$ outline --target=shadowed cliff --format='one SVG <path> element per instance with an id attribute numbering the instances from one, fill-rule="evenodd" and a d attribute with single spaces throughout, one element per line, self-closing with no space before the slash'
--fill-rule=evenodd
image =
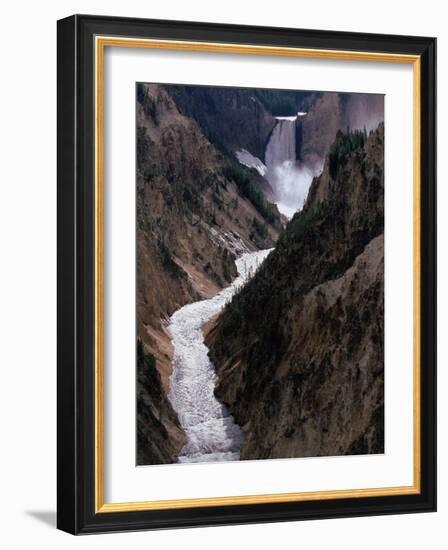
<path id="1" fill-rule="evenodd" d="M 295 215 L 280 236 L 276 247 L 254 277 L 229 303 L 207 336 L 207 343 L 219 378 L 216 394 L 228 407 L 246 434 L 240 457 L 246 459 L 375 453 L 384 452 L 384 368 L 383 364 L 384 294 L 383 228 L 384 224 L 383 184 L 384 128 L 382 123 L 370 136 L 360 131 L 345 133 L 339 131 L 326 159 L 321 176 L 314 179 L 304 209 Z"/>

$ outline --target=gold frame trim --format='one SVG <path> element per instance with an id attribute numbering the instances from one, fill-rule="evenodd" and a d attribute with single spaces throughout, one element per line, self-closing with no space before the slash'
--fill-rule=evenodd
<path id="1" fill-rule="evenodd" d="M 421 494 L 421 427 L 420 346 L 421 342 L 420 327 L 421 303 L 420 278 L 421 274 L 421 217 L 420 213 L 421 159 L 420 129 L 421 125 L 421 61 L 420 56 L 383 53 L 264 46 L 186 41 L 128 38 L 109 36 L 96 36 L 94 45 L 95 67 L 95 279 L 95 352 L 94 356 L 95 382 L 95 503 L 95 513 L 141 511 L 252 504 L 296 502 L 337 499 Z M 281 56 L 320 59 L 413 64 L 413 271 L 414 324 L 413 329 L 414 340 L 413 359 L 413 450 L 414 466 L 413 471 L 414 483 L 410 486 L 272 494 L 136 502 L 106 503 L 104 499 L 104 56 L 106 47 L 145 48 L 151 49 L 256 55 Z"/>

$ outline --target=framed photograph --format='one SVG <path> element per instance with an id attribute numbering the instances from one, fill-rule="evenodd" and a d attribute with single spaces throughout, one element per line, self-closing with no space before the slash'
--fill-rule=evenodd
<path id="1" fill-rule="evenodd" d="M 436 40 L 429 38 L 74 15 L 58 22 L 58 527 L 72 534 L 435 511 L 436 507 L 436 417 L 435 78 Z"/>

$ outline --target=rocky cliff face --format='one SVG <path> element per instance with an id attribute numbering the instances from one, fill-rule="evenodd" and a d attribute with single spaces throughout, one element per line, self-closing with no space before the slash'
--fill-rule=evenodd
<path id="1" fill-rule="evenodd" d="M 246 434 L 240 457 L 245 459 L 379 453 L 384 451 L 383 388 L 384 383 L 383 354 L 384 305 L 383 264 L 383 149 L 384 129 L 382 124 L 368 138 L 363 132 L 339 133 L 326 159 L 322 175 L 313 181 L 306 204 L 301 212 L 296 214 L 280 236 L 277 246 L 254 277 L 227 306 L 207 336 L 207 343 L 219 377 L 216 394 L 228 407 Z"/>
<path id="2" fill-rule="evenodd" d="M 259 188 L 258 182 L 259 174 L 240 165 L 233 157 L 220 150 L 206 138 L 203 130 L 194 119 L 180 112 L 175 101 L 163 86 L 138 84 L 137 92 L 137 334 L 142 344 L 142 352 L 154 358 L 154 366 L 160 378 L 161 394 L 156 381 L 157 377 L 138 371 L 138 425 L 139 459 L 150 460 L 147 449 L 139 450 L 150 437 L 146 427 L 151 423 L 160 447 L 153 457 L 158 456 L 161 461 L 171 461 L 183 445 L 172 411 L 164 415 L 156 422 L 151 419 L 151 403 L 158 402 L 166 412 L 171 410 L 166 397 L 171 371 L 172 347 L 166 329 L 166 320 L 173 312 L 184 304 L 214 295 L 218 290 L 230 283 L 236 274 L 234 258 L 243 251 L 273 246 L 281 226 L 280 216 L 276 208 L 267 202 Z M 163 430 L 175 434 L 167 445 L 162 435 Z"/>
<path id="3" fill-rule="evenodd" d="M 315 94 L 310 104 L 307 115 L 299 118 L 297 122 L 298 132 L 300 147 L 298 151 L 297 158 L 308 166 L 314 169 L 320 167 L 332 144 L 338 131 L 365 129 L 369 131 L 376 128 L 380 122 L 384 122 L 384 99 L 382 95 L 372 94 L 328 93 Z"/>
<path id="4" fill-rule="evenodd" d="M 138 339 L 137 346 L 137 464 L 139 465 L 171 463 L 179 450 L 186 443 L 186 438 L 181 428 L 176 414 L 166 397 L 162 387 L 160 375 L 156 367 L 156 362 L 154 356 L 145 352 L 142 342 Z"/>
<path id="5" fill-rule="evenodd" d="M 187 116 L 195 119 L 211 142 L 219 148 L 233 153 L 244 148 L 263 161 L 267 140 L 276 122 L 274 117 L 256 96 L 256 91 L 249 88 L 231 88 L 211 86 L 191 86 L 171 85 L 166 87 L 181 112 Z"/>

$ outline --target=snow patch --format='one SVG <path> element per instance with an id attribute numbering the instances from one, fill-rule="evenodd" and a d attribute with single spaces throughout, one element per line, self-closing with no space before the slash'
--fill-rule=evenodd
<path id="1" fill-rule="evenodd" d="M 245 149 L 236 152 L 235 155 L 240 163 L 245 166 L 250 168 L 254 168 L 258 171 L 260 175 L 264 176 L 267 170 L 265 164 L 257 157 L 253 155 Z"/>

